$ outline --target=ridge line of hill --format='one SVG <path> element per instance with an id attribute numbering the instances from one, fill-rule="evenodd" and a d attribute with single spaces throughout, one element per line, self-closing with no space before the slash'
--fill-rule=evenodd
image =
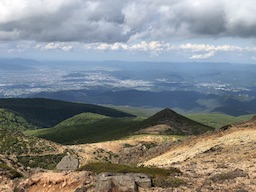
<path id="1" fill-rule="evenodd" d="M 101 106 L 91 104 L 75 103 L 57 100 L 38 98 L 8 98 L 6 99 L 0 99 L 0 108 L 8 109 L 17 113 L 24 117 L 28 121 L 34 125 L 40 127 L 52 127 L 56 125 L 62 121 L 75 115 L 85 112 L 90 112 L 108 116 L 113 117 L 135 117 L 133 115 L 113 109 Z"/>

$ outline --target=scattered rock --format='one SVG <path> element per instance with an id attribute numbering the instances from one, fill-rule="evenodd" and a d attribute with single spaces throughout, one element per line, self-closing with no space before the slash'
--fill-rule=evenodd
<path id="1" fill-rule="evenodd" d="M 65 155 L 57 165 L 56 168 L 59 170 L 74 170 L 78 168 L 79 166 L 79 160 L 76 158 L 72 156 L 68 155 L 66 157 Z"/>
<path id="2" fill-rule="evenodd" d="M 246 190 L 242 189 L 239 189 L 235 190 L 235 192 L 249 192 Z"/>
<path id="3" fill-rule="evenodd" d="M 215 182 L 227 180 L 234 179 L 238 177 L 244 177 L 249 176 L 247 175 L 249 174 L 244 171 L 240 169 L 236 169 L 236 170 L 225 173 L 219 174 L 217 174 L 212 177 L 211 178 L 212 181 Z"/>
<path id="4" fill-rule="evenodd" d="M 217 152 L 221 152 L 223 148 L 219 146 L 214 146 L 212 147 L 202 153 L 206 153 Z"/>
<path id="5" fill-rule="evenodd" d="M 137 192 L 139 187 L 144 188 L 148 188 L 152 187 L 152 182 L 151 178 L 147 175 L 146 174 L 134 173 L 120 174 L 106 173 L 102 173 L 98 175 L 98 181 L 96 187 L 96 192 L 113 192 L 117 191 L 128 192 Z"/>
<path id="6" fill-rule="evenodd" d="M 226 125 L 224 126 L 219 129 L 220 131 L 224 131 L 228 130 L 234 126 L 232 125 Z"/>
<path id="7" fill-rule="evenodd" d="M 82 188 L 78 188 L 73 192 L 87 192 L 87 189 L 84 187 L 80 187 Z"/>

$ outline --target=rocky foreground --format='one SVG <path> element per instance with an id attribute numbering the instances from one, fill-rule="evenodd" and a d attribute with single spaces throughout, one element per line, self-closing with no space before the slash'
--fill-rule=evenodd
<path id="1" fill-rule="evenodd" d="M 169 177 L 182 179 L 185 183 L 177 187 L 177 186 L 165 188 L 157 187 L 153 187 L 151 178 L 146 175 L 104 173 L 99 175 L 86 171 L 60 171 L 30 170 L 28 177 L 24 178 L 11 180 L 7 174 L 1 174 L 0 179 L 0 192 L 7 192 L 15 191 L 30 192 L 61 192 L 106 191 L 138 191 L 142 192 L 153 191 L 157 192 L 172 191 L 182 192 L 185 191 L 195 191 L 199 192 L 214 191 L 252 192 L 256 190 L 256 120 L 239 125 L 231 126 L 227 129 L 205 134 L 197 137 L 193 136 L 181 142 L 171 142 L 166 149 L 167 150 L 156 157 L 146 158 L 144 162 L 139 158 L 140 165 L 166 168 L 175 167 L 181 170 L 182 174 L 173 175 Z M 117 153 L 120 148 L 120 144 L 115 147 L 113 142 L 108 150 Z M 82 146 L 79 146 L 80 151 Z"/>

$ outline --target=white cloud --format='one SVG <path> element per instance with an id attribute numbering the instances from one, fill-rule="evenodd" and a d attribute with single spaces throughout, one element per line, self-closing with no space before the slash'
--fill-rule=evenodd
<path id="1" fill-rule="evenodd" d="M 214 56 L 215 52 L 211 51 L 213 52 L 203 53 L 205 54 L 199 54 L 193 55 L 190 57 L 188 58 L 193 59 L 206 59 L 211 57 Z"/>
<path id="2" fill-rule="evenodd" d="M 217 45 L 203 44 L 192 44 L 190 43 L 178 45 L 173 45 L 167 42 L 159 41 L 143 41 L 139 43 L 128 44 L 130 43 L 116 43 L 112 44 L 102 43 L 96 43 L 86 44 L 85 43 L 84 48 L 88 50 L 92 49 L 93 50 L 104 50 L 102 51 L 110 50 L 114 50 L 118 51 L 123 50 L 135 51 L 156 52 L 180 51 L 185 50 L 183 51 L 200 52 L 223 52 L 244 51 L 249 51 L 254 52 L 256 51 L 256 47 L 242 47 L 229 45 L 225 44 L 226 45 L 221 45 L 215 46 Z"/>
<path id="3" fill-rule="evenodd" d="M 232 3 L 228 0 L 174 0 L 170 1 L 166 0 L 159 1 L 151 0 L 143 0 L 139 1 L 133 0 L 53 0 L 42 0 L 38 1 L 30 0 L 0 0 L 0 40 L 26 40 L 42 42 L 75 42 L 98 43 L 104 43 L 108 44 L 144 41 L 156 41 L 154 42 L 169 41 L 174 39 L 207 38 L 238 37 L 241 38 L 256 38 L 256 8 L 254 0 L 232 0 Z"/>
<path id="4" fill-rule="evenodd" d="M 196 44 L 186 43 L 188 44 L 184 44 L 180 45 L 180 49 L 189 49 L 193 51 L 240 51 L 244 49 L 245 48 L 238 47 L 240 46 L 223 45 L 216 46 L 207 44 Z"/>
<path id="5" fill-rule="evenodd" d="M 61 50 L 66 52 L 72 50 L 73 48 L 73 46 L 68 43 L 58 43 L 52 42 L 50 43 L 44 44 L 40 44 L 36 45 L 36 49 L 39 49 L 43 51 L 46 50 Z"/>
<path id="6" fill-rule="evenodd" d="M 126 43 L 119 43 L 121 42 L 113 43 L 89 43 L 67 42 L 51 42 L 47 43 L 41 42 L 39 43 L 35 41 L 24 41 L 12 42 L 11 44 L 6 41 L 4 43 L 3 40 L 0 44 L 0 50 L 2 53 L 5 52 L 12 54 L 25 52 L 44 51 L 48 53 L 55 50 L 63 53 L 68 52 L 76 52 L 90 54 L 90 50 L 94 53 L 100 52 L 114 54 L 118 52 L 127 52 L 133 54 L 141 54 L 160 58 L 160 56 L 164 54 L 166 55 L 179 54 L 181 57 L 189 59 L 205 59 L 213 57 L 217 57 L 224 54 L 223 53 L 231 55 L 239 55 L 250 58 L 252 61 L 256 51 L 256 47 L 252 47 L 248 46 L 244 47 L 225 44 L 221 45 L 205 44 L 188 43 L 184 44 L 172 44 L 168 42 L 162 41 L 143 41 L 136 43 L 132 42 Z"/>
<path id="7" fill-rule="evenodd" d="M 223 45 L 199 44 L 195 44 L 189 43 L 178 45 L 173 45 L 167 42 L 159 41 L 143 41 L 139 43 L 115 43 L 113 44 L 101 43 L 85 44 L 84 47 L 87 50 L 111 51 L 118 51 L 141 52 L 145 52 L 149 54 L 149 56 L 157 56 L 163 53 L 167 53 L 171 54 L 174 53 L 178 53 L 190 59 L 205 59 L 213 57 L 221 53 L 235 54 L 248 53 L 256 53 L 256 47 L 243 47 L 225 44 Z"/>

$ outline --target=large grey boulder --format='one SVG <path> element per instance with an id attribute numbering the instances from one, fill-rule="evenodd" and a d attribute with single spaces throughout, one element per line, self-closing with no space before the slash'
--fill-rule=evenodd
<path id="1" fill-rule="evenodd" d="M 68 155 L 66 157 L 65 155 L 57 165 L 56 168 L 59 170 L 74 170 L 78 168 L 79 166 L 79 160 L 76 158 L 72 156 Z"/>
<path id="2" fill-rule="evenodd" d="M 116 174 L 111 173 L 102 173 L 98 175 L 98 181 L 96 187 L 96 192 L 138 192 L 138 188 L 140 187 L 144 188 L 148 188 L 152 187 L 152 181 L 150 177 L 148 175 L 139 173 Z"/>

